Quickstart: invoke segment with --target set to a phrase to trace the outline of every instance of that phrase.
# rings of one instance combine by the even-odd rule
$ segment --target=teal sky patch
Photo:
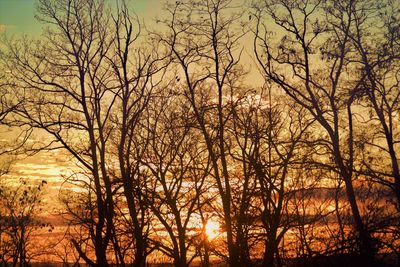
[[[39,33],[41,28],[41,24],[36,21],[34,17],[34,6],[35,0],[0,0],[0,31],[7,31],[7,33],[25,33],[34,35]]]
[[[34,0],[0,0],[0,32],[6,31],[8,33],[12,34],[19,33],[17,34],[23,33],[21,34],[35,35],[40,34],[42,26],[43,25],[34,18],[36,1]],[[128,0],[127,2],[130,7],[132,7],[139,16],[140,17],[146,16],[147,9],[149,5],[149,0]],[[112,6],[115,6],[117,2],[116,0],[109,0]]]

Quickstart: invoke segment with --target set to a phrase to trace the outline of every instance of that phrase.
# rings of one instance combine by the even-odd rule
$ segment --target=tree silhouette
[[[400,180],[398,163],[399,129],[399,4],[395,1],[350,0],[346,1],[258,0],[251,3],[229,0],[195,0],[167,1],[157,19],[144,27],[126,1],[110,3],[104,0],[38,0],[37,19],[46,26],[39,38],[4,38],[0,53],[0,127],[14,130],[5,143],[0,139],[0,156],[6,160],[0,174],[6,173],[17,152],[27,156],[43,151],[55,150],[70,163],[61,179],[58,213],[66,230],[63,236],[52,241],[52,252],[67,265],[111,266],[145,266],[151,263],[171,263],[177,266],[211,266],[219,260],[230,266],[308,266],[354,264],[373,266],[390,263],[395,254],[400,260],[399,227]],[[43,184],[32,186],[23,183],[2,187],[0,233],[3,264],[28,264],[32,255],[30,250]],[[43,141],[31,138],[37,133]]]
[[[0,187],[1,210],[0,211],[0,252],[2,264],[6,265],[11,261],[13,266],[26,266],[31,261],[31,256],[28,250],[32,245],[32,236],[36,228],[48,226],[50,225],[43,223],[38,219],[38,215],[41,210],[42,190],[44,186],[47,182],[43,180],[40,184],[29,184],[21,178],[18,184],[14,185],[9,185],[2,183]]]
[[[351,209],[355,226],[358,232],[362,257],[366,264],[372,264],[373,260],[374,250],[370,234],[362,219],[354,188],[354,117],[353,108],[360,94],[361,84],[352,79],[352,68],[357,65],[353,60],[350,37],[353,25],[353,12],[357,7],[356,1],[344,2],[324,2],[320,1],[310,2],[285,1],[271,2],[267,1],[256,8],[257,25],[255,29],[254,50],[259,64],[268,81],[280,87],[295,101],[309,112],[326,132],[326,139],[323,146],[331,153],[336,170],[345,183],[346,193]],[[279,41],[273,41],[264,21],[265,13],[282,31]],[[319,12],[325,14],[322,21],[318,16]]]

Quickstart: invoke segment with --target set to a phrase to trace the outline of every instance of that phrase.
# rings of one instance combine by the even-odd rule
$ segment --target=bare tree
[[[308,111],[326,132],[326,139],[323,146],[332,156],[337,171],[345,183],[346,193],[351,209],[355,227],[359,235],[360,251],[366,264],[372,264],[373,260],[374,250],[370,234],[362,218],[353,184],[354,176],[354,114],[353,107],[360,93],[361,84],[352,78],[352,67],[356,65],[353,61],[353,52],[350,39],[352,29],[353,11],[356,7],[355,1],[333,2],[313,1],[265,1],[256,8],[257,23],[255,30],[254,48],[257,60],[263,72],[268,80],[282,89],[299,105]],[[268,22],[273,23],[282,30],[273,37],[281,40],[273,42],[271,32],[265,22],[265,16],[268,16]]]
[[[160,28],[145,37],[139,20],[124,1],[108,5],[105,0],[38,0],[38,19],[48,26],[39,39],[5,39],[0,55],[0,126],[14,127],[21,132],[13,146],[0,143],[0,156],[22,151],[32,154],[44,150],[62,150],[74,165],[70,174],[65,176],[60,196],[66,210],[60,211],[69,227],[59,247],[64,250],[59,256],[69,265],[68,253],[74,248],[71,258],[77,265],[81,259],[91,266],[145,266],[152,252],[179,266],[188,266],[199,257],[204,266],[209,266],[213,255],[225,259],[230,266],[253,266],[255,260],[262,259],[262,266],[284,266],[288,251],[296,257],[295,264],[316,264],[318,256],[356,253],[364,266],[374,265],[378,249],[389,249],[400,255],[397,240],[399,236],[398,209],[400,204],[399,132],[399,3],[389,0],[377,3],[371,0],[254,0],[252,14],[243,22],[243,8],[234,0],[187,0],[165,3],[166,16],[156,20]],[[0,236],[16,248],[7,252],[15,263],[27,264],[26,244],[35,221],[31,217],[37,205],[42,184],[31,190],[3,191],[6,215],[1,217]],[[255,59],[266,84],[261,88],[246,85],[248,74],[241,65],[248,23],[253,23]],[[221,235],[213,241],[205,234],[208,221],[216,218],[221,224]],[[26,142],[37,129],[46,139],[46,143],[35,142],[29,147]],[[9,200],[20,199],[22,216]],[[389,209],[382,209],[386,201],[396,204]],[[375,24],[377,15],[384,18]],[[0,168],[0,175],[8,171]]]
[[[2,264],[7,265],[11,262],[13,266],[25,266],[29,263],[31,258],[29,249],[32,245],[32,235],[35,229],[42,226],[42,223],[38,218],[38,214],[41,209],[42,189],[47,182],[44,180],[38,184],[28,184],[22,179],[15,185],[6,184],[2,183],[0,187],[1,210],[0,211],[0,252]],[[44,222],[43,226],[48,226]]]
[[[141,28],[137,18],[131,17],[127,5],[123,4],[118,13],[113,19],[115,25],[114,48],[115,52],[108,59],[115,73],[119,90],[117,94],[117,100],[119,111],[112,120],[117,127],[117,132],[114,138],[119,141],[116,144],[118,150],[119,174],[130,215],[136,250],[134,266],[145,266],[147,253],[147,240],[145,228],[147,223],[146,218],[147,207],[146,198],[142,189],[144,185],[140,175],[141,159],[147,148],[147,139],[141,137],[142,128],[141,117],[153,94],[153,89],[162,82],[168,62],[158,55],[157,46],[150,44],[151,49],[145,50],[136,45],[141,33]],[[164,84],[161,88],[169,86]]]
[[[359,60],[361,64],[359,68],[360,73],[359,75],[367,100],[367,105],[375,115],[368,118],[374,121],[373,125],[376,125],[381,129],[373,134],[372,140],[365,139],[360,145],[370,146],[378,152],[379,156],[383,154],[387,156],[390,163],[388,172],[382,171],[368,163],[368,159],[364,161],[371,174],[378,178],[384,177],[382,183],[390,187],[395,193],[397,200],[397,207],[400,207],[400,177],[398,149],[399,137],[399,127],[396,119],[400,106],[399,76],[400,48],[398,41],[399,35],[399,25],[397,20],[400,15],[398,3],[391,1],[379,3],[368,1],[359,1],[353,11],[354,23],[353,30],[350,36],[352,42],[358,55]],[[378,24],[375,20],[376,15],[383,18]],[[381,144],[383,139],[386,144]]]
[[[158,55],[149,50],[141,50],[138,45],[141,31],[137,18],[131,16],[125,3],[118,7],[114,15],[104,1],[87,1],[41,0],[38,6],[38,18],[49,25],[42,39],[30,43],[26,40],[22,42],[10,42],[7,50],[2,58],[13,79],[17,94],[24,95],[26,103],[17,110],[16,123],[45,130],[50,137],[50,142],[45,146],[50,149],[62,148],[69,152],[82,170],[77,179],[89,179],[84,185],[91,223],[87,228],[92,240],[95,252],[95,260],[87,256],[77,241],[73,243],[81,256],[90,265],[108,266],[108,249],[112,247],[120,264],[125,265],[119,246],[114,222],[117,209],[114,199],[121,185],[123,194],[128,207],[135,250],[135,266],[144,266],[146,258],[146,240],[145,233],[146,213],[138,173],[138,158],[145,147],[137,146],[135,135],[141,131],[137,129],[139,119],[149,100],[153,89],[162,79],[163,64],[158,68]],[[113,164],[113,157],[118,159],[118,165]],[[153,78],[158,73],[157,80]]]
[[[149,182],[147,196],[149,204],[153,213],[158,220],[154,221],[156,231],[152,240],[155,244],[155,249],[159,250],[174,259],[174,266],[188,266],[197,255],[195,249],[195,241],[200,233],[199,220],[195,216],[202,205],[199,201],[200,195],[206,193],[205,189],[206,177],[208,177],[209,164],[205,147],[198,143],[199,137],[193,129],[193,120],[188,103],[185,103],[184,96],[168,91],[153,100],[154,102],[149,108],[149,123],[150,139],[148,149],[144,154],[142,161],[147,171],[143,171],[148,178]],[[168,234],[168,238],[163,238],[163,234]]]
[[[233,134],[237,140],[238,150],[233,157],[242,164],[243,179],[253,186],[244,186],[244,195],[248,189],[247,201],[241,202],[248,205],[240,208],[241,212],[237,220],[256,225],[259,220],[263,226],[260,227],[265,234],[262,241],[264,245],[263,266],[273,266],[275,260],[279,260],[279,244],[288,230],[298,225],[304,218],[295,215],[295,209],[290,207],[294,197],[302,190],[312,192],[311,188],[303,184],[296,184],[295,177],[299,170],[305,171],[310,164],[308,160],[304,160],[304,156],[310,153],[307,137],[311,136],[310,129],[314,122],[313,118],[308,118],[304,109],[293,104],[284,96],[276,95],[272,97],[270,88],[257,94],[250,95],[235,108]],[[259,203],[257,207],[249,208],[251,202]],[[309,182],[314,185],[319,182]]]
[[[240,20],[241,14],[235,13],[229,14],[232,4],[230,0],[217,0],[215,1],[179,1],[172,5],[167,6],[169,18],[160,22],[166,27],[166,34],[156,34],[155,38],[161,41],[169,50],[179,69],[177,76],[177,80],[182,87],[189,103],[208,151],[212,166],[214,179],[215,179],[222,202],[227,243],[229,254],[229,261],[232,266],[238,265],[238,255],[233,232],[232,201],[232,195],[227,152],[229,146],[225,130],[226,123],[231,117],[231,107],[234,103],[234,98],[239,80],[242,74],[241,69],[238,65],[242,49],[238,48],[239,41],[243,34],[235,29],[236,21]]]

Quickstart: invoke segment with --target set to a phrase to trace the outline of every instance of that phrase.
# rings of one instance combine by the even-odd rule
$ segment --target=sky
[[[35,7],[38,1],[39,0],[0,0],[0,34],[5,32],[7,35],[16,35],[17,37],[25,34],[32,37],[38,37],[41,33],[43,24],[35,19]],[[59,175],[61,167],[59,168],[54,167],[53,162],[46,161],[46,154],[34,157],[29,157],[15,164],[13,169],[18,172],[13,174],[15,177],[28,176],[40,179],[40,175],[36,175],[39,169],[46,169],[46,178],[52,180]],[[163,4],[168,1],[175,2],[175,0],[126,0],[128,4],[137,14],[140,20],[148,26],[152,27],[152,20],[158,15],[163,12]],[[253,84],[255,80],[259,79],[257,71],[253,76],[257,76],[250,79]],[[115,6],[118,0],[106,0],[113,6]],[[52,171],[47,171],[48,166],[52,166]],[[25,169],[27,173],[20,172],[21,169]],[[2,135],[1,128],[0,130],[0,138]],[[252,44],[251,40],[247,44]],[[61,166],[63,166],[63,164],[57,163]]]
[[[40,34],[41,30],[41,25],[34,19],[35,0],[0,0],[0,34],[6,32],[7,35],[19,35],[26,34],[36,36]],[[39,166],[36,161],[37,157],[31,157],[14,163],[9,174],[1,177],[0,182],[24,178],[28,175],[30,176],[32,173],[27,174],[22,172],[27,171],[34,172],[37,168]],[[10,134],[13,135],[16,133],[10,131],[8,127],[0,127],[0,134],[2,141],[10,138]],[[3,163],[3,161],[7,162],[8,160],[0,157],[0,162]],[[47,157],[43,164],[49,163],[49,159]],[[27,167],[32,163],[36,166],[32,168]],[[44,179],[40,177],[34,177],[40,179]]]
[[[0,0],[0,30],[2,31],[6,30],[11,33],[39,33],[40,31],[41,25],[35,21],[34,16],[34,0]]]
[[[68,162],[70,157],[61,156],[66,151],[53,151],[51,152],[41,152],[31,157],[20,159],[12,164],[10,173],[3,178],[8,181],[13,181],[21,178],[31,180],[40,180],[44,179],[48,182],[47,191],[49,198],[53,199],[57,197],[58,190],[60,186],[61,179],[61,175],[66,174],[75,166],[74,162]],[[5,32],[7,36],[16,36],[27,35],[31,37],[38,37],[42,31],[43,24],[35,19],[35,7],[38,0],[0,0],[0,34]],[[136,13],[141,21],[146,21],[147,25],[161,10],[162,4],[165,0],[126,0]],[[0,139],[9,134],[6,129],[0,128]],[[117,0],[107,0],[115,7]],[[64,158],[67,160],[62,160]]]
[[[36,20],[34,16],[35,12],[35,7],[37,0],[0,0],[0,32],[6,31],[9,34],[21,34],[36,35],[40,34],[43,25]],[[141,19],[154,17],[156,13],[160,9],[162,1],[160,0],[128,0],[128,4],[132,7]],[[116,0],[108,0],[115,6]]]

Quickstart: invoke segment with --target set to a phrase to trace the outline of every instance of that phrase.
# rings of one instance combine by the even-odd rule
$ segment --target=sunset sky
[[[203,266],[302,266],[306,267],[387,266],[400,266],[400,12],[400,0],[88,0],[0,0],[0,266],[19,263],[21,267],[36,262],[73,264],[84,263],[88,266],[150,266],[168,263],[176,267]]]
[[[61,150],[47,152],[41,152],[33,156],[24,157],[14,162],[8,175],[4,177],[7,181],[12,183],[21,178],[30,181],[39,181],[43,179],[47,181],[46,197],[43,202],[47,204],[46,211],[51,212],[50,206],[55,207],[56,201],[60,186],[63,180],[62,176],[70,174],[71,170],[75,168],[76,161],[70,161],[70,155]],[[17,38],[24,35],[35,38],[39,37],[44,25],[35,18],[37,0],[0,0],[0,34],[6,34],[7,37],[13,36]],[[132,0],[127,2],[137,14],[142,23],[150,24],[152,20],[161,10],[160,0]],[[7,139],[10,137],[9,128],[0,128],[0,139]],[[31,139],[44,141],[47,136],[37,132]],[[108,1],[115,7],[117,1]],[[14,137],[14,132],[10,135]]]
[[[6,31],[11,34],[23,34],[36,35],[40,34],[41,28],[43,25],[36,20],[34,16],[35,14],[35,0],[0,0],[0,31]],[[159,0],[133,0],[127,1],[133,8],[140,18],[149,17],[154,17],[154,15],[160,8]],[[110,1],[114,6],[116,1]]]
[[[40,152],[33,156],[24,157],[14,162],[11,169],[10,173],[6,176],[8,181],[15,181],[21,178],[29,180],[40,180],[44,179],[48,182],[46,202],[50,199],[55,200],[63,180],[62,176],[71,173],[74,168],[76,163],[65,150],[58,150],[49,152]],[[23,35],[34,38],[39,38],[43,27],[47,26],[35,19],[37,0],[0,0],[0,34],[4,34],[8,37],[12,36],[18,38]],[[156,16],[163,14],[163,3],[168,3],[168,1],[154,0],[126,0],[129,5],[136,13],[142,25],[154,28]],[[252,40],[245,37],[243,44],[246,52],[242,63],[250,68],[254,62],[250,55],[252,48]],[[249,72],[247,79],[251,86],[255,86],[257,80],[262,86],[262,79],[258,71]],[[16,137],[14,132],[10,134],[8,128],[4,129],[0,128],[0,139],[6,139]],[[46,143],[47,135],[37,131],[32,138],[31,136],[31,141],[40,141]],[[116,7],[117,0],[108,0],[112,7]]]

